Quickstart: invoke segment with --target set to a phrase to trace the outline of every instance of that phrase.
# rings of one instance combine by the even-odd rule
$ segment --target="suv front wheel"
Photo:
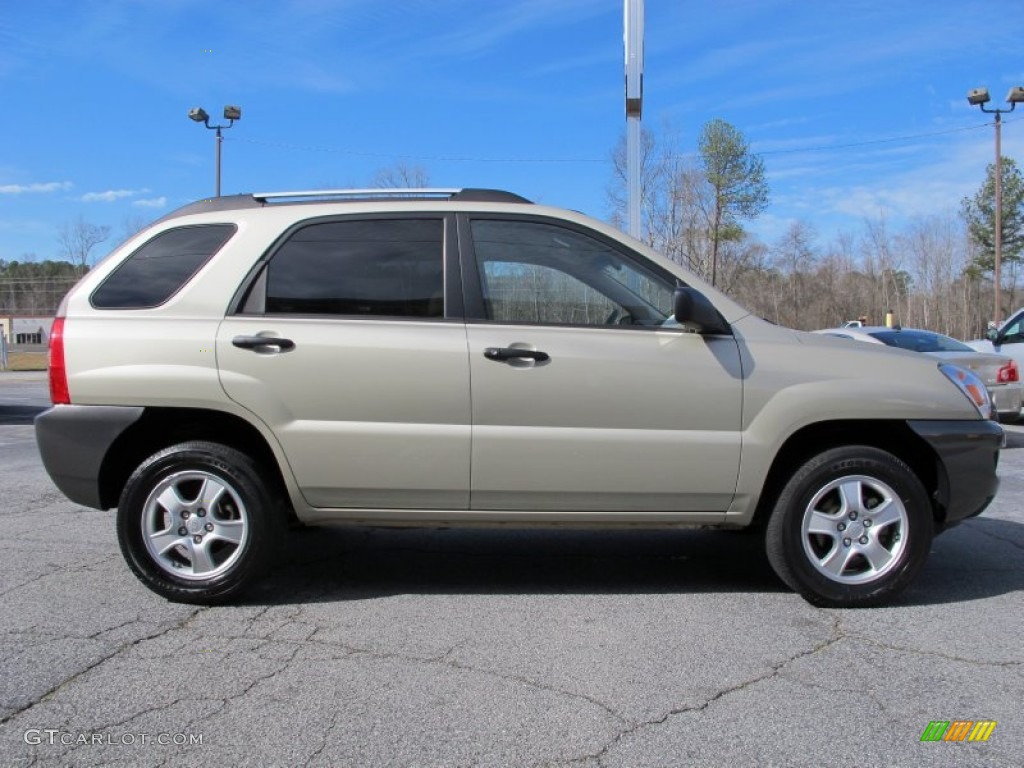
[[[810,459],[795,472],[778,498],[766,529],[766,547],[769,560],[779,578],[813,604],[825,607],[854,607],[880,604],[906,587],[928,556],[934,530],[931,505],[920,481],[907,464],[890,453],[869,446],[848,446],[828,450]]]
[[[117,528],[120,547],[131,569],[149,588],[173,601],[206,604],[223,602],[237,595],[268,567],[283,527],[283,519],[255,461],[239,451],[217,443],[195,441],[168,447],[145,460],[130,477],[124,489],[117,512]]]

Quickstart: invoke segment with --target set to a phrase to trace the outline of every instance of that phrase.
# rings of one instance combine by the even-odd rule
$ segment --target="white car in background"
[[[998,330],[993,329],[988,332],[987,338],[972,340],[965,342],[969,347],[977,351],[998,354],[1014,359],[1019,366],[1024,366],[1024,308],[1019,309],[1006,320]]]
[[[845,327],[819,330],[815,333],[842,337],[924,353],[972,370],[984,381],[1001,421],[1014,422],[1019,418],[1022,405],[1022,386],[1020,378],[1018,361],[1008,354],[995,354],[992,350],[992,342],[986,341],[990,348],[982,351],[975,345],[980,342],[965,343],[939,333],[919,329],[881,326]],[[1019,351],[1024,354],[1024,344],[1020,344]],[[1017,317],[1019,326],[1024,310]]]

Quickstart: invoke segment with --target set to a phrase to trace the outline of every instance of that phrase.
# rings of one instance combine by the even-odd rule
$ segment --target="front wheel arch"
[[[929,499],[936,531],[940,531],[945,527],[946,515],[945,501],[948,497],[948,479],[939,459],[931,445],[917,434],[903,421],[881,420],[838,420],[811,424],[791,434],[778,450],[763,483],[751,524],[756,530],[764,530],[780,493],[791,476],[810,458],[828,449],[854,445],[873,447],[895,456],[910,466],[923,486]]]

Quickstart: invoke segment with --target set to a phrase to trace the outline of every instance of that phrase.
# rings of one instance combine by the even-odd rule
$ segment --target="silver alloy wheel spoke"
[[[873,539],[866,545],[862,545],[858,546],[859,551],[867,561],[876,573],[884,572],[889,563],[893,558],[892,553],[887,549],[881,545],[877,539]]]
[[[841,546],[835,546],[820,562],[821,568],[835,578],[839,578],[856,552],[854,549]]]
[[[841,484],[839,488],[843,504],[842,509],[842,514],[848,516],[851,511],[855,512],[859,515],[862,511],[862,500],[863,488],[862,483],[858,480],[849,480]]]
[[[180,512],[188,507],[188,503],[179,495],[178,490],[175,486],[169,486],[158,497],[157,502],[174,518],[178,518]]]
[[[835,538],[838,535],[837,524],[843,519],[834,515],[829,515],[817,510],[811,510],[811,520],[808,529],[808,533],[827,536]]]
[[[242,554],[247,541],[249,530],[247,509],[235,488],[222,477],[203,470],[187,470],[168,475],[155,485],[144,504],[141,520],[143,540],[150,557],[165,572],[181,579],[196,581],[208,580],[228,570]]]
[[[226,491],[226,487],[214,478],[207,478],[204,481],[198,497],[200,502],[208,508],[212,508],[218,504],[221,498]]]
[[[240,543],[245,531],[245,526],[243,522],[239,520],[218,520],[213,531],[209,533],[210,538],[226,541],[235,544]]]
[[[876,477],[853,475],[832,480],[815,493],[803,513],[801,536],[804,552],[813,568],[832,581],[843,584],[864,584],[880,579],[900,562],[900,555],[906,546],[909,517],[901,499],[891,487]]]
[[[176,526],[172,525],[172,527],[166,530],[153,533],[149,536],[148,545],[151,551],[155,551],[161,557],[171,549],[184,543],[185,538],[178,534]]]
[[[217,569],[208,547],[205,542],[197,544],[190,540],[189,545],[190,547],[192,572],[197,575],[205,575]]]
[[[902,503],[898,506],[891,497],[870,512],[870,517],[875,528],[879,528],[896,523],[900,523],[902,511]]]

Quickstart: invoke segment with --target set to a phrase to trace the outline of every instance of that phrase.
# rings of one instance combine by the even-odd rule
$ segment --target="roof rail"
[[[253,193],[251,198],[260,203],[273,203],[322,200],[347,200],[351,201],[389,199],[429,200],[441,200],[483,202],[504,202],[531,203],[527,199],[513,193],[497,190],[469,188],[460,189],[444,188],[370,189],[340,189]]]

